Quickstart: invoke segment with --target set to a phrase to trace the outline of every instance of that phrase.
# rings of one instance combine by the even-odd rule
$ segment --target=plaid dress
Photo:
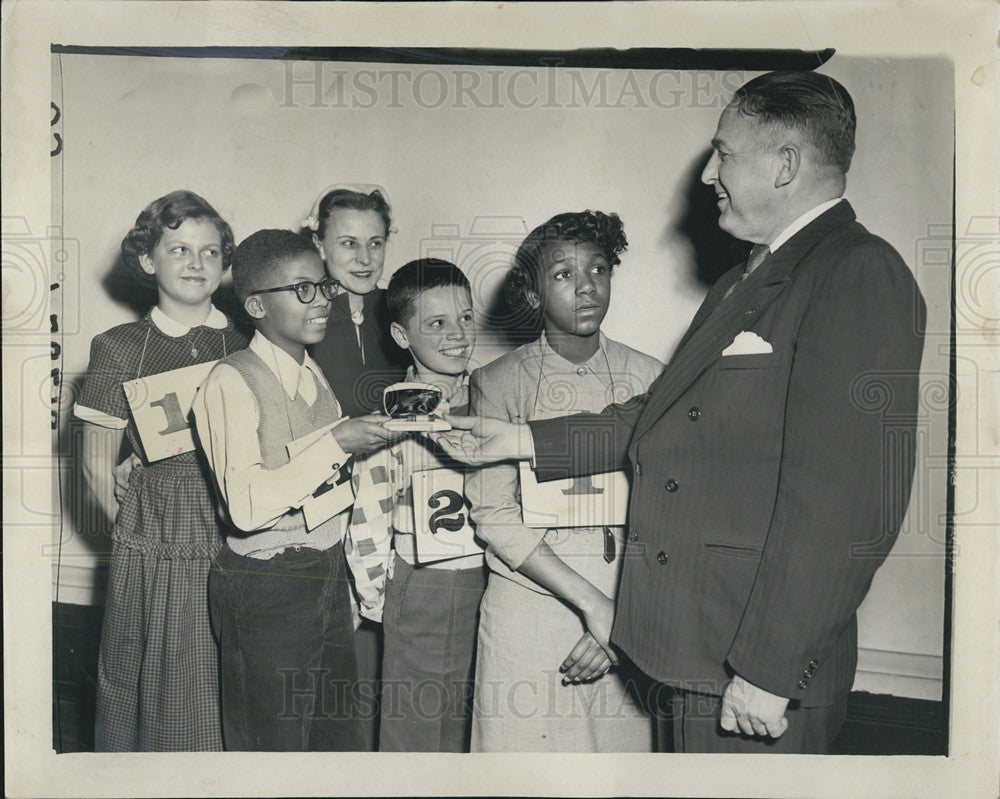
[[[176,751],[221,750],[217,651],[208,616],[207,581],[212,556],[221,548],[222,540],[209,474],[200,453],[190,452],[152,463],[146,461],[121,385],[123,381],[215,360],[246,346],[247,338],[229,323],[223,330],[200,325],[179,338],[164,334],[148,317],[113,328],[92,340],[90,363],[77,404],[128,421],[127,436],[133,450],[143,458],[143,465],[132,471],[128,490],[113,526],[106,607],[99,654],[95,747],[97,751]]]

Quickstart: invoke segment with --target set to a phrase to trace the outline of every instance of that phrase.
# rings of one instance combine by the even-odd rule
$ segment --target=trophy
[[[440,388],[429,384],[414,382],[401,382],[386,387],[383,393],[383,409],[389,420],[383,425],[386,429],[394,431],[449,431],[451,427],[441,416],[449,407]]]

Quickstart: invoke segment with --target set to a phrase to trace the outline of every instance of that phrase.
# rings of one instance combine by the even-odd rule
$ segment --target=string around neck
[[[551,347],[547,340],[543,332],[542,336],[539,340],[542,347],[535,393],[532,405],[532,417],[537,410],[541,384],[544,373],[544,363],[547,352]],[[607,350],[600,341],[598,348],[603,354],[609,382],[606,386],[598,375],[591,368],[587,371],[595,377],[606,388],[610,387],[611,396],[609,401],[604,404],[609,404],[614,402],[616,397],[616,386]],[[583,376],[579,371],[580,368],[584,368],[582,363],[577,368],[577,374]]]

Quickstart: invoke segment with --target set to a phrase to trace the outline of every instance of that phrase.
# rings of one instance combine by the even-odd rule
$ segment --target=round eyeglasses
[[[337,294],[337,290],[340,284],[336,279],[327,278],[319,282],[302,281],[297,283],[272,288],[253,291],[251,294],[257,294],[287,291],[293,291],[300,302],[304,304],[309,304],[315,299],[317,291],[321,291],[323,295],[328,301],[332,301]]]

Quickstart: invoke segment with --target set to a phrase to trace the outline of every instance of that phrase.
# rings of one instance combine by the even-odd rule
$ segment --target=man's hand
[[[767,736],[778,738],[787,730],[788,724],[785,712],[789,699],[775,695],[753,685],[737,674],[723,693],[720,720],[722,729],[733,732],[740,731],[748,735]]]
[[[470,417],[445,414],[445,419],[454,429],[443,433],[433,433],[432,437],[450,457],[472,466],[480,466],[506,460],[528,460],[533,456],[530,433],[526,425],[515,424],[488,417]]]
[[[388,430],[383,426],[388,417],[372,414],[363,417],[353,418],[339,424],[332,429],[331,433],[340,446],[345,452],[353,454],[364,454],[378,449],[406,435]]]

